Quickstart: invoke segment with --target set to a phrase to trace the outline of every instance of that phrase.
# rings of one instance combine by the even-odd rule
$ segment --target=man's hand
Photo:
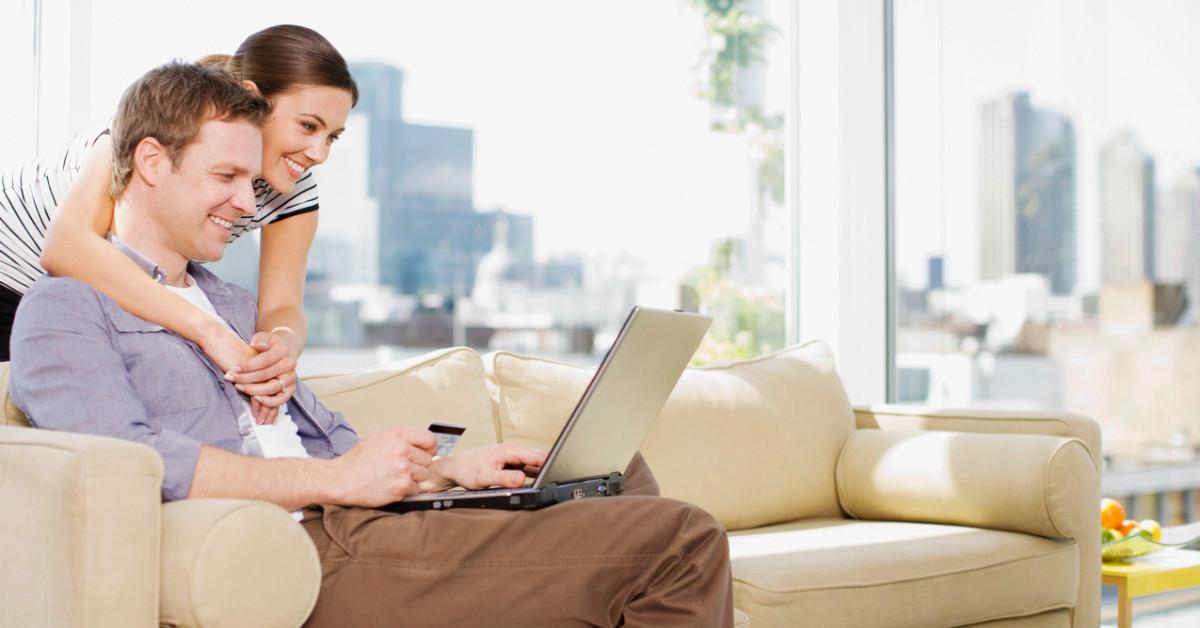
[[[346,454],[332,461],[335,466],[338,500],[340,504],[375,507],[391,503],[418,492],[418,485],[430,477],[429,467],[436,452],[436,441],[432,432],[415,428],[397,427],[373,434],[362,440]]]
[[[514,444],[500,444],[468,451],[435,460],[429,469],[429,477],[420,487],[422,492],[434,492],[447,489],[457,485],[469,489],[479,489],[491,487],[521,488],[527,476],[533,473],[544,464],[546,452]],[[505,469],[511,467],[521,467],[525,470]]]

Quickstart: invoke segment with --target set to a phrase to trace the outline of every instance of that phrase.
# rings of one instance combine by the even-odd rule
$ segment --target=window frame
[[[891,402],[895,396],[893,268],[894,256],[891,0],[825,0],[801,4],[797,46],[797,111],[791,112],[797,121],[797,183],[798,262],[796,290],[799,339],[824,339],[830,346],[852,403],[861,404]],[[822,33],[835,33],[836,43],[821,43]]]

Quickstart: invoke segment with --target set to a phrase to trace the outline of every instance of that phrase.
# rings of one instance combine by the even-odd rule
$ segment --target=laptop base
[[[422,510],[441,510],[482,508],[516,510],[532,510],[579,499],[614,496],[621,492],[623,479],[621,472],[612,472],[609,476],[561,483],[550,483],[539,489],[531,488],[509,489],[489,489],[473,491],[449,491],[438,493],[412,496],[380,508],[387,511],[399,513]]]

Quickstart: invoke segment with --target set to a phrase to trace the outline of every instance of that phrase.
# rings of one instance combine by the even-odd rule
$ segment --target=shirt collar
[[[110,242],[134,261],[142,271],[159,283],[165,285],[165,276],[158,264],[148,258],[130,245],[119,238],[115,234],[109,233],[108,238]],[[199,264],[189,261],[187,267],[187,272],[204,293],[211,296],[225,297],[229,295],[228,289],[223,281]]]
[[[165,284],[165,276],[158,265],[128,244],[110,232],[108,238],[110,242],[135,262],[143,272],[161,284]]]

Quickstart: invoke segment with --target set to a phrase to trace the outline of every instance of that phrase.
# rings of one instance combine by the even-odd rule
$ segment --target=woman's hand
[[[292,350],[282,336],[291,332],[284,327],[270,332],[258,332],[252,337],[250,347],[257,353],[226,372],[226,379],[235,383],[237,389],[251,398],[252,413],[258,424],[274,424],[279,410],[291,398],[296,389],[297,376],[295,372],[297,362]]]

